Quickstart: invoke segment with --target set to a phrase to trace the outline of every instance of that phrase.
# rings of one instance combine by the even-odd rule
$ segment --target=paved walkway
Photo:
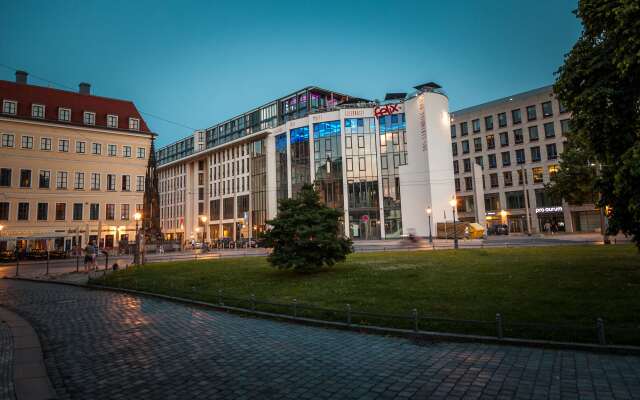
[[[3,321],[0,321],[0,400],[15,400],[15,391],[13,379],[13,348],[14,344],[13,343],[11,331],[7,323]]]
[[[0,280],[0,303],[27,318],[40,334],[49,375],[61,399],[183,399],[247,398],[264,399],[297,399],[486,398],[565,398],[640,399],[640,357],[635,357],[479,344],[451,343],[414,344],[409,340],[331,330],[242,317],[165,301],[106,291],[90,290],[63,285]]]

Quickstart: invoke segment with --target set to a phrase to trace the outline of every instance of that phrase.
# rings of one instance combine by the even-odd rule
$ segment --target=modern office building
[[[383,102],[374,102],[314,87],[307,87],[182,139],[157,151],[162,229],[167,239],[207,241],[220,238],[243,239],[255,237],[267,228],[267,221],[277,214],[278,200],[295,196],[304,183],[314,183],[324,203],[343,212],[344,234],[355,239],[396,238],[406,234],[428,235],[429,229],[426,208],[432,208],[434,234],[436,223],[453,216],[449,202],[455,195],[449,127],[448,99],[435,83],[416,86],[414,93],[389,93]]]
[[[146,164],[154,134],[150,132],[144,120],[132,102],[90,95],[90,84],[80,83],[78,93],[27,84],[27,72],[17,71],[16,82],[0,81],[0,137],[0,246],[39,248],[46,246],[45,238],[49,238],[49,247],[68,250],[78,241],[81,246],[89,240],[100,242],[105,247],[117,247],[119,240],[133,239],[135,230],[134,213],[142,207]]]
[[[543,190],[544,184],[550,181],[559,168],[559,156],[562,152],[570,126],[570,115],[555,98],[552,86],[544,87],[453,112],[451,116],[451,136],[455,187],[459,201],[459,214],[461,220],[482,222],[485,217],[487,225],[506,224],[511,232],[526,232],[528,209],[532,232],[540,232],[547,228],[556,228],[568,231],[595,231],[600,229],[600,214],[593,204],[577,206],[549,198]]]

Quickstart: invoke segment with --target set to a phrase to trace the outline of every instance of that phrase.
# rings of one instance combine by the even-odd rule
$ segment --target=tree
[[[281,269],[293,269],[303,271],[317,270],[325,266],[333,266],[336,262],[345,260],[347,254],[352,253],[352,241],[342,236],[339,220],[342,213],[321,203],[317,194],[312,185],[307,184],[303,186],[298,194],[297,198],[281,200],[276,218],[267,222],[272,228],[265,233],[264,237],[268,245],[274,248],[267,260],[274,266]]]
[[[575,13],[582,20],[583,32],[558,71],[558,78],[553,88],[559,99],[572,114],[571,131],[568,135],[568,146],[562,156],[561,167],[556,180],[550,188],[569,200],[577,193],[583,195],[588,187],[601,194],[597,205],[609,208],[609,234],[621,232],[631,235],[640,250],[640,3],[636,0],[581,0]]]

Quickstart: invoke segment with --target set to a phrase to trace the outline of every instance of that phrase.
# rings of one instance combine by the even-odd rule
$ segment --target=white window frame
[[[45,119],[46,112],[46,108],[45,105],[41,104],[33,103],[31,109],[31,116],[32,118],[41,119]],[[42,109],[42,116],[35,115],[35,110],[39,107],[43,108]]]
[[[117,156],[117,145],[115,144],[107,144],[107,155],[111,157],[113,157]],[[112,153],[111,150],[113,147],[114,151]]]
[[[142,147],[139,147],[138,146],[136,155],[138,159],[145,159],[146,157],[146,148]],[[140,153],[142,151],[142,156],[141,158]]]
[[[60,107],[58,109],[58,120],[61,121],[66,122],[70,122],[71,120],[71,110],[70,108]],[[66,112],[68,116],[68,118],[63,118],[63,114]]]
[[[85,188],[85,181],[84,172],[78,171],[77,170],[74,174],[74,190],[84,190]],[[81,177],[81,181],[77,178]],[[78,184],[81,182],[81,185]]]
[[[14,148],[15,146],[15,134],[11,133],[3,133],[2,136],[1,140],[2,140],[0,143],[1,147]],[[11,139],[11,145],[8,145],[9,141],[9,136]]]
[[[85,111],[84,110],[83,117],[83,124],[86,125],[94,126],[95,124],[96,114],[95,112]]]
[[[2,113],[10,115],[16,115],[17,113],[17,104],[18,102],[14,100],[5,99],[4,101],[3,99],[3,106]],[[11,107],[7,106],[11,105]]]
[[[133,130],[138,131],[140,130],[140,119],[138,118],[134,118],[130,117],[129,120],[129,130]]]
[[[75,150],[76,153],[79,154],[86,154],[86,141],[76,141]],[[81,143],[83,143],[83,151],[81,152],[78,151],[78,145]]]
[[[68,172],[66,171],[57,171],[56,176],[56,189],[59,190],[67,190],[68,188]],[[60,185],[60,183],[64,183],[64,185]]]
[[[122,156],[126,158],[131,158],[132,154],[132,147],[128,145],[123,145],[122,150]],[[125,151],[125,149],[128,149],[128,155]]]
[[[101,174],[99,173],[92,172],[91,175],[91,180],[90,184],[91,186],[91,190],[97,191],[101,190]]]
[[[59,138],[58,141],[58,151],[60,152],[64,152],[68,153],[69,151],[70,143],[70,139],[66,138]],[[61,150],[61,143],[64,141],[66,141],[66,152],[65,150]]]
[[[102,155],[102,148],[101,143],[92,142],[91,145],[91,154],[94,155]],[[94,150],[94,145],[97,145],[99,150],[100,151],[96,153]]]
[[[40,137],[40,150],[43,151],[52,151],[52,138],[50,137]],[[43,141],[46,141],[44,140],[48,140],[49,148],[43,148]]]
[[[106,123],[108,124],[106,124],[108,128],[118,128],[118,116],[114,114],[107,114]],[[112,123],[114,120],[115,124]]]
[[[34,137],[30,135],[21,135],[21,149],[25,149],[32,150],[33,148],[33,139]],[[25,137],[30,137],[31,139],[31,147],[25,147],[23,146]]]

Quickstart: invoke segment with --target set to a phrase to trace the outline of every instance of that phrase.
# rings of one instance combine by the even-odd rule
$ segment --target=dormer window
[[[15,115],[17,112],[17,102],[12,100],[3,100],[3,113],[8,114]]]
[[[118,126],[118,116],[116,115],[107,114],[107,127],[112,128],[117,128]]]
[[[45,106],[43,105],[37,104],[33,104],[32,107],[32,118],[43,119],[44,119],[45,113]]]
[[[132,130],[139,131],[140,127],[140,120],[137,118],[129,118],[129,130]]]
[[[83,121],[85,125],[95,125],[95,114],[96,113],[92,112],[85,111],[83,115]]]
[[[62,107],[58,109],[58,117],[59,121],[68,122],[70,122],[71,118],[71,109],[67,108],[62,108]]]

